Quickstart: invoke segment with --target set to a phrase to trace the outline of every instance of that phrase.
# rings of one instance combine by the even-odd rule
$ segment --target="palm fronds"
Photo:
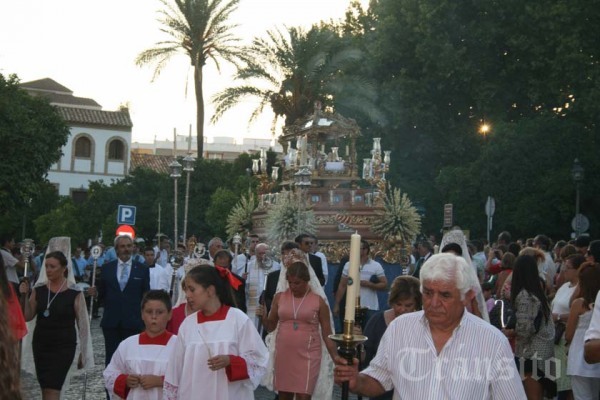
[[[288,240],[293,240],[295,236],[301,233],[307,233],[312,234],[316,233],[316,219],[314,213],[307,204],[307,200],[303,194],[299,192],[290,192],[282,191],[278,197],[277,204],[273,205],[268,211],[266,223],[267,237],[268,241],[274,248],[278,248],[283,241]]]
[[[254,195],[249,192],[247,196],[242,196],[239,202],[233,207],[228,216],[227,219],[226,231],[229,237],[233,237],[237,233],[244,232],[252,230],[252,214],[256,208],[256,203]]]
[[[388,186],[388,190],[384,192],[383,196],[384,210],[379,214],[372,227],[373,232],[381,236],[386,240],[392,240],[401,241],[405,243],[411,243],[420,231],[421,223],[421,219],[416,209],[412,204],[406,193],[401,193],[400,189]]]

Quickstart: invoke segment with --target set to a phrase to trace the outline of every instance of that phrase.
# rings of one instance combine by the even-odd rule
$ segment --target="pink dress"
[[[305,298],[294,298],[292,303],[292,294],[289,289],[281,294],[278,307],[279,325],[276,341],[276,349],[274,369],[274,388],[278,391],[307,394],[312,394],[318,378],[321,359],[321,345],[319,325],[319,313],[320,297],[312,292],[308,293]],[[294,318],[294,307],[296,311],[296,318]]]

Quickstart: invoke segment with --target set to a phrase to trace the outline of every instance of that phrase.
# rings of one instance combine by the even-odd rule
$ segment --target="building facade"
[[[102,180],[107,183],[124,178],[128,173],[130,166],[131,137],[133,125],[127,108],[116,111],[103,111],[101,105],[92,99],[76,97],[71,90],[51,79],[44,79],[22,83],[21,88],[27,91],[30,95],[46,97],[66,122],[71,132],[67,142],[63,147],[61,159],[49,169],[47,179],[56,186],[59,194],[63,196],[69,196],[78,201],[86,198],[89,182]]]

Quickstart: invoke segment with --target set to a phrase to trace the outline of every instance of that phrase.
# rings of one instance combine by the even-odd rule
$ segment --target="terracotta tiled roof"
[[[103,111],[100,104],[92,99],[73,96],[73,92],[64,86],[49,78],[43,79],[22,83],[19,85],[30,94],[36,96],[46,97],[51,104],[55,105],[57,110],[66,122],[72,124],[98,125],[107,127],[131,129],[133,125],[128,110],[114,111]]]
[[[89,125],[98,125],[114,127],[129,128],[133,126],[128,110],[118,111],[107,111],[78,108],[56,106],[57,110],[67,123],[79,123]]]
[[[169,165],[173,160],[173,156],[169,156],[149,154],[144,154],[133,152],[131,154],[131,162],[130,171],[133,172],[136,168],[141,167],[147,168],[157,172],[161,173],[170,174]]]

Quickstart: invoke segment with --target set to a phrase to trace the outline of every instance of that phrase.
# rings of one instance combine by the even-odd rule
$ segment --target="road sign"
[[[494,215],[495,211],[495,200],[493,197],[489,196],[488,196],[485,207],[485,212],[488,217],[492,217]]]
[[[128,205],[118,205],[117,222],[118,225],[135,225],[136,215],[136,207]]]
[[[577,214],[572,220],[571,226],[574,231],[578,234],[580,234],[585,232],[589,229],[590,225],[588,218],[585,215],[581,214]]]
[[[135,239],[135,231],[133,227],[129,225],[122,225],[117,228],[116,232],[116,236],[129,236],[133,239]]]
[[[450,203],[444,205],[444,210],[443,227],[446,228],[451,227],[453,224],[453,205],[454,204]]]

